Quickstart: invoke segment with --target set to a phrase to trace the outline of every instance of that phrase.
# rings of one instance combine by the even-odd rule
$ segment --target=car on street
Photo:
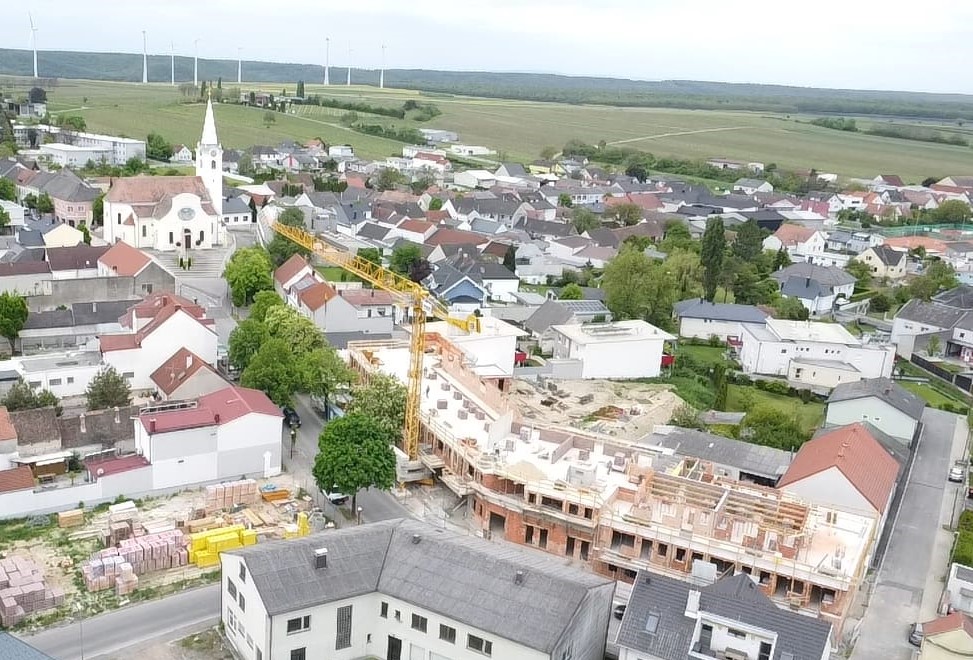
[[[301,419],[297,412],[291,406],[282,406],[281,411],[284,416],[284,422],[292,429],[300,428],[301,424]]]
[[[922,627],[922,624],[917,622],[911,626],[908,640],[910,644],[917,646],[921,646],[924,635]]]
[[[961,483],[964,481],[965,473],[965,467],[958,464],[954,464],[950,469],[948,475],[948,481],[955,483]]]
[[[339,506],[345,504],[349,500],[349,496],[344,494],[337,490],[337,488],[333,488],[332,491],[327,493],[327,497],[332,504]]]
[[[626,604],[619,604],[613,607],[613,614],[616,619],[621,620],[623,617],[626,610]]]

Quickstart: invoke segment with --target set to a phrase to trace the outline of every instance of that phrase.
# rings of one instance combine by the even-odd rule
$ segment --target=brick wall
[[[59,420],[62,448],[68,449],[95,444],[101,444],[106,448],[113,447],[116,443],[134,439],[134,426],[131,418],[138,414],[138,406],[120,408],[117,412],[113,409],[89,412],[79,416],[63,417]]]
[[[10,412],[10,419],[17,431],[18,437],[18,445],[22,446],[55,442],[59,444],[61,439],[59,426],[54,407],[34,409]]]

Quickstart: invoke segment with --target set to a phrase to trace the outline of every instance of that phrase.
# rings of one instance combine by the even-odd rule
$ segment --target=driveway
[[[922,419],[924,426],[897,518],[886,524],[894,524],[893,532],[862,621],[857,642],[852,655],[852,660],[910,660],[915,649],[906,642],[910,623],[932,616],[927,607],[922,607],[926,591],[926,601],[935,602],[942,587],[937,576],[944,574],[942,525],[950,521],[956,506],[963,503],[962,493],[955,495],[962,486],[947,482],[948,469],[954,459],[962,455],[966,441],[965,419],[957,415],[927,408]]]

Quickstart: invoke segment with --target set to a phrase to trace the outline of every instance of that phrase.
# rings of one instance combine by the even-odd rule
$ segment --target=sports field
[[[456,130],[464,143],[491,146],[509,160],[534,160],[546,146],[559,148],[570,139],[623,145],[663,155],[691,158],[723,157],[776,164],[785,168],[805,168],[852,177],[872,177],[879,173],[898,173],[908,182],[918,182],[926,177],[973,172],[973,148],[841,132],[809,125],[787,116],[763,113],[585,106],[433,95],[401,90],[380,90],[372,87],[307,85],[307,94],[323,93],[378,105],[398,106],[409,98],[434,103],[443,113],[424,124],[363,114],[361,118],[371,123]],[[50,94],[52,112],[67,111],[84,116],[90,130],[143,137],[152,130],[160,133],[172,143],[196,144],[204,112],[200,104],[186,104],[177,89],[161,84],[146,85],[63,80]],[[328,142],[352,144],[363,157],[381,157],[400,152],[402,143],[357,133],[339,124],[343,110],[303,106],[294,115],[275,114],[275,123],[265,128],[263,110],[223,104],[217,110],[218,125],[224,146],[237,147],[319,137]],[[243,89],[281,93],[280,84],[244,84]],[[224,83],[224,89],[236,88],[235,83]]]

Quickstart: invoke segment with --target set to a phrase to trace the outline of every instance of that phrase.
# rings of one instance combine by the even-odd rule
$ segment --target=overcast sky
[[[649,79],[682,79],[787,84],[805,86],[973,93],[973,78],[964,62],[973,62],[973,3],[969,0],[818,0],[798,3],[787,0],[484,0],[475,3],[461,0],[288,0],[284,2],[247,0],[24,0],[7,7],[0,22],[0,45],[29,48],[28,10],[34,15],[39,49],[141,52],[141,30],[148,30],[149,53],[167,53],[172,40],[178,53],[192,55],[194,39],[200,38],[199,57],[235,59],[240,46],[245,59],[323,64],[326,36],[331,38],[331,63],[339,67],[351,61],[354,66],[378,68],[383,43],[387,45],[387,67],[500,71],[527,71]]]

